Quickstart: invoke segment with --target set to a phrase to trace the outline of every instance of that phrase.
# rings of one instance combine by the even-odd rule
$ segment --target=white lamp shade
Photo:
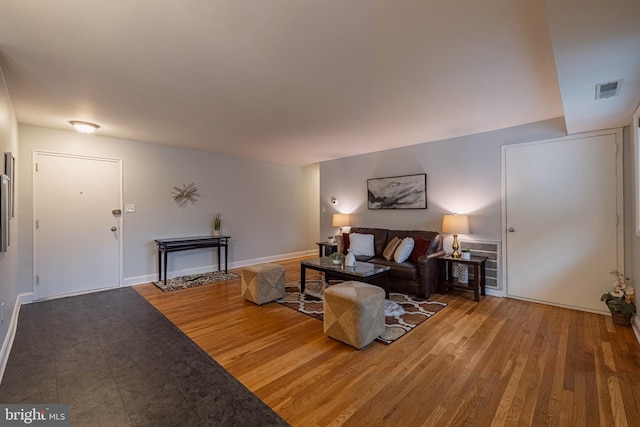
[[[350,226],[350,216],[347,214],[333,214],[332,222],[332,226],[335,227],[343,227]]]
[[[443,233],[452,234],[469,234],[468,215],[461,215],[453,214],[451,215],[444,215],[442,229]]]

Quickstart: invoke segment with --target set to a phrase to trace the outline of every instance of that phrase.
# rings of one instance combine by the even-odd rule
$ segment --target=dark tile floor
[[[132,288],[113,290],[25,305],[21,308],[16,336],[0,388],[0,403],[70,404],[71,426],[287,426],[283,420],[181,332]]]

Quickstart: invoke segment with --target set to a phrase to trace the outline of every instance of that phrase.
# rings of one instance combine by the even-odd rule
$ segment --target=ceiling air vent
[[[613,82],[601,83],[596,85],[596,93],[595,100],[601,99],[608,98],[618,95],[622,80],[612,81]]]

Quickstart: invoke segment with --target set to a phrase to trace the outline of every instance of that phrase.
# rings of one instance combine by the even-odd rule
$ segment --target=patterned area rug
[[[394,308],[395,304],[389,304],[389,300],[402,308],[403,313],[398,315],[385,316],[385,332],[376,340],[386,344],[390,344],[406,334],[444,308],[448,304],[435,301],[429,301],[415,296],[391,292],[390,299],[386,301],[385,314],[389,311],[390,306]],[[286,292],[284,297],[276,302],[307,315],[323,321],[323,306],[322,295],[325,285],[322,280],[307,280],[305,286],[305,292],[301,295],[299,281],[286,284]],[[340,282],[338,281],[331,281],[329,285]]]
[[[177,277],[166,280],[166,285],[161,281],[157,281],[151,282],[156,286],[165,292],[188,288],[222,281],[236,279],[240,277],[238,275],[230,272],[226,273],[223,271],[212,272]]]

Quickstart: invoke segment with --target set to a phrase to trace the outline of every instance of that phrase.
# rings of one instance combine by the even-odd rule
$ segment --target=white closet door
[[[505,174],[506,275],[507,291],[509,296],[593,311],[606,311],[606,306],[600,300],[601,294],[608,291],[614,278],[609,272],[622,265],[622,213],[621,156],[617,153],[622,139],[621,131],[574,137],[545,142],[508,146],[503,149]]]

